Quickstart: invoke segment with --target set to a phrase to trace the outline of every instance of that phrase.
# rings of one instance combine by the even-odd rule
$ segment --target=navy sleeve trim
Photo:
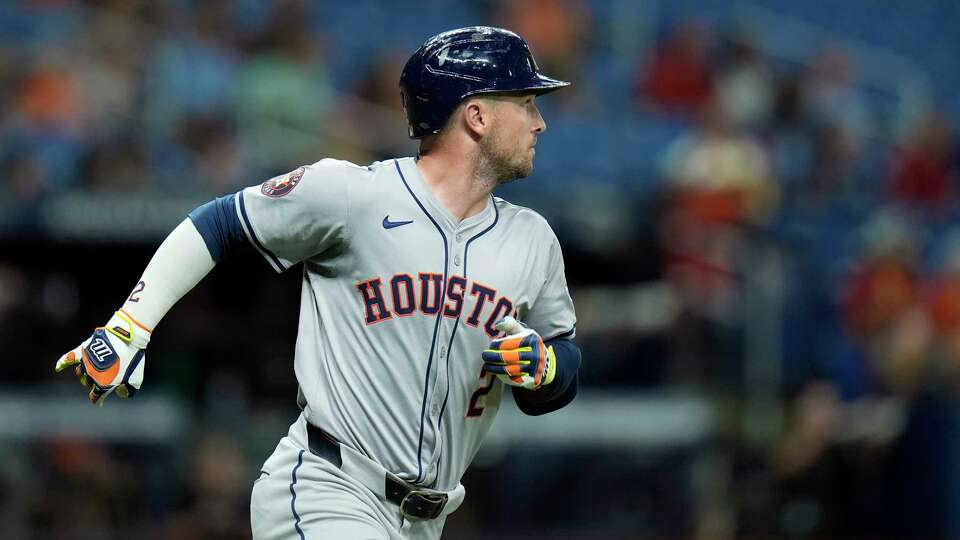
[[[581,351],[572,341],[565,339],[554,339],[544,342],[548,347],[552,345],[557,363],[557,370],[554,381],[548,386],[535,391],[515,387],[512,392],[518,408],[527,415],[535,416],[545,414],[559,409],[572,402],[578,392],[578,372],[581,360]]]
[[[287,268],[282,264],[279,258],[264,246],[257,237],[247,214],[244,201],[243,191],[237,193],[239,204],[239,213],[243,220],[243,225],[246,235],[253,244],[255,248],[259,251],[274,268],[276,272],[281,273]]]
[[[214,262],[218,262],[226,255],[240,248],[249,246],[244,232],[236,211],[236,193],[217,198],[191,211],[188,215],[203,239]]]

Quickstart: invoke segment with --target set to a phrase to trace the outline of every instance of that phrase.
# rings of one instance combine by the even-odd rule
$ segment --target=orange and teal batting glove
[[[115,313],[105,326],[96,328],[93,334],[79,346],[63,355],[56,363],[55,369],[58,373],[70,367],[74,367],[74,373],[79,380],[89,391],[88,399],[94,404],[101,406],[106,398],[115,393],[122,398],[131,397],[140,387],[144,377],[145,357],[144,350],[149,342],[151,331],[121,309]]]
[[[552,347],[545,346],[541,336],[512,317],[507,316],[494,326],[507,335],[492,341],[486,350],[481,353],[486,371],[494,374],[506,384],[534,390],[551,383],[556,373],[556,359]]]

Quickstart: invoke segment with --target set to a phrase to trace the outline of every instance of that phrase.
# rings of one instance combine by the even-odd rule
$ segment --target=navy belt
[[[448,494],[425,489],[405,481],[387,472],[384,476],[385,487],[384,492],[387,500],[398,505],[403,516],[413,521],[434,519],[440,516],[448,500]],[[307,422],[307,428],[308,444],[310,452],[334,465],[338,468],[342,468],[342,455],[339,441],[326,431]]]

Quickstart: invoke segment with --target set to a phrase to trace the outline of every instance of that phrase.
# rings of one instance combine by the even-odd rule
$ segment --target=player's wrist
[[[122,308],[116,311],[104,327],[107,331],[125,344],[135,349],[142,350],[148,346],[152,333],[152,329],[145,325],[134,317],[126,310]]]

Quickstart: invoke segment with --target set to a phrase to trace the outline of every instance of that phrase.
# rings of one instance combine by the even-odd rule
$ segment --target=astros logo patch
[[[289,173],[272,178],[263,183],[261,187],[261,191],[264,195],[275,198],[281,197],[292,191],[301,180],[305,172],[305,167],[301,167]]]

